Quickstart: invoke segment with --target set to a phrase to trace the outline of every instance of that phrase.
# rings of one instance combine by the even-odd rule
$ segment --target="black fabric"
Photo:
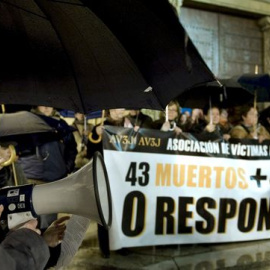
[[[215,77],[205,63],[180,22],[173,7],[167,0],[82,0],[108,27],[113,33],[118,38],[139,68],[149,85],[153,87],[153,91],[164,108],[173,99],[185,90],[199,83],[205,82],[214,81]]]
[[[18,104],[41,105],[73,110],[79,112],[86,112],[112,108],[131,107],[137,107],[162,109],[153,94],[143,92],[150,86],[120,42],[96,15],[79,0],[65,1],[29,0],[21,1],[7,0],[0,2],[0,31],[1,35],[0,50],[0,76],[1,86],[0,90],[1,102],[5,104]]]
[[[8,234],[4,241],[0,244],[0,255],[1,269],[16,270],[43,270],[49,258],[49,250],[47,245],[42,237],[35,232],[29,229],[19,229]]]

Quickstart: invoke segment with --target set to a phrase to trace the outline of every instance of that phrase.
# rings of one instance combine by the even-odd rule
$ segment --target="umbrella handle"
[[[102,137],[103,136],[99,135],[98,139],[93,139],[92,135],[92,131],[89,135],[88,139],[93,143],[97,144],[97,143],[101,142],[102,138]]]
[[[103,136],[99,135],[98,139],[93,139],[92,134],[92,133],[91,131],[88,137],[88,138],[91,142],[96,144],[100,142],[101,142],[102,138],[102,137]],[[102,126],[104,125],[105,115],[105,110],[102,110],[101,122],[100,125]]]
[[[7,166],[8,166],[16,160],[16,151],[13,145],[9,145],[9,148],[11,152],[11,156],[10,156],[9,160],[6,161],[0,164],[0,166],[4,167]]]

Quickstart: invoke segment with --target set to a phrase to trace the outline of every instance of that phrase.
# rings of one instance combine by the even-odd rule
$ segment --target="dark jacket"
[[[139,126],[141,128],[152,128],[152,125],[153,121],[151,117],[142,113],[143,112],[138,112],[140,113],[136,116],[134,116],[128,115],[127,117],[130,121],[133,126]]]
[[[0,245],[0,261],[1,269],[6,270],[43,270],[49,258],[49,249],[43,238],[35,232],[29,229],[20,229],[10,233]]]
[[[46,182],[49,182],[61,179],[65,177],[74,170],[75,164],[75,160],[77,153],[77,147],[76,142],[73,135],[72,130],[67,130],[70,128],[64,120],[60,119],[58,129],[59,139],[50,141],[43,144],[34,148],[25,150],[24,152],[20,153],[18,162],[21,166],[27,178],[30,179],[42,180]]]

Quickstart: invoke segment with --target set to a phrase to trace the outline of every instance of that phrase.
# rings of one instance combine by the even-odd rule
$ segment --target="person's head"
[[[124,117],[125,109],[121,108],[116,108],[118,109],[110,109],[109,112],[109,116],[112,120],[117,121],[121,121]]]
[[[241,109],[241,114],[243,122],[245,126],[252,126],[257,124],[258,122],[258,118],[259,116],[257,108],[254,107],[253,104],[246,104],[248,105],[243,105]]]
[[[137,116],[140,112],[140,110],[130,110],[129,113],[131,116]]]
[[[80,121],[83,121],[84,119],[84,114],[79,112],[76,112],[75,114],[75,118]]]
[[[198,108],[193,108],[192,110],[191,117],[193,120],[202,119],[204,119],[204,114],[202,109]]]
[[[220,124],[224,124],[228,122],[228,113],[226,109],[221,109],[220,114]]]
[[[206,119],[208,123],[211,123],[215,125],[219,124],[220,120],[220,111],[218,107],[214,106],[210,108],[209,108],[207,112]]]
[[[181,114],[180,118],[180,122],[183,124],[187,122],[188,118],[187,114],[183,113],[184,114]]]
[[[167,105],[168,107],[168,120],[170,121],[177,120],[179,118],[180,114],[180,106],[178,102],[174,100],[173,100]]]
[[[52,116],[54,112],[54,108],[53,107],[41,106],[37,106],[36,108],[38,111],[39,112],[45,115],[46,116]]]

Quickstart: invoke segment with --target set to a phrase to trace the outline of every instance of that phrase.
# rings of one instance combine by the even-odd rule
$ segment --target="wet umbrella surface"
[[[49,106],[83,112],[95,111],[101,109],[122,107],[129,108],[139,108],[162,109],[169,101],[194,84],[214,80],[213,74],[207,67],[195,47],[182,27],[171,5],[166,0],[100,1],[89,1],[69,0],[65,1],[27,0],[21,1],[8,0],[0,2],[0,33],[1,37],[0,50],[0,102],[6,104],[24,104]],[[105,12],[104,16],[100,14],[101,10]]]

